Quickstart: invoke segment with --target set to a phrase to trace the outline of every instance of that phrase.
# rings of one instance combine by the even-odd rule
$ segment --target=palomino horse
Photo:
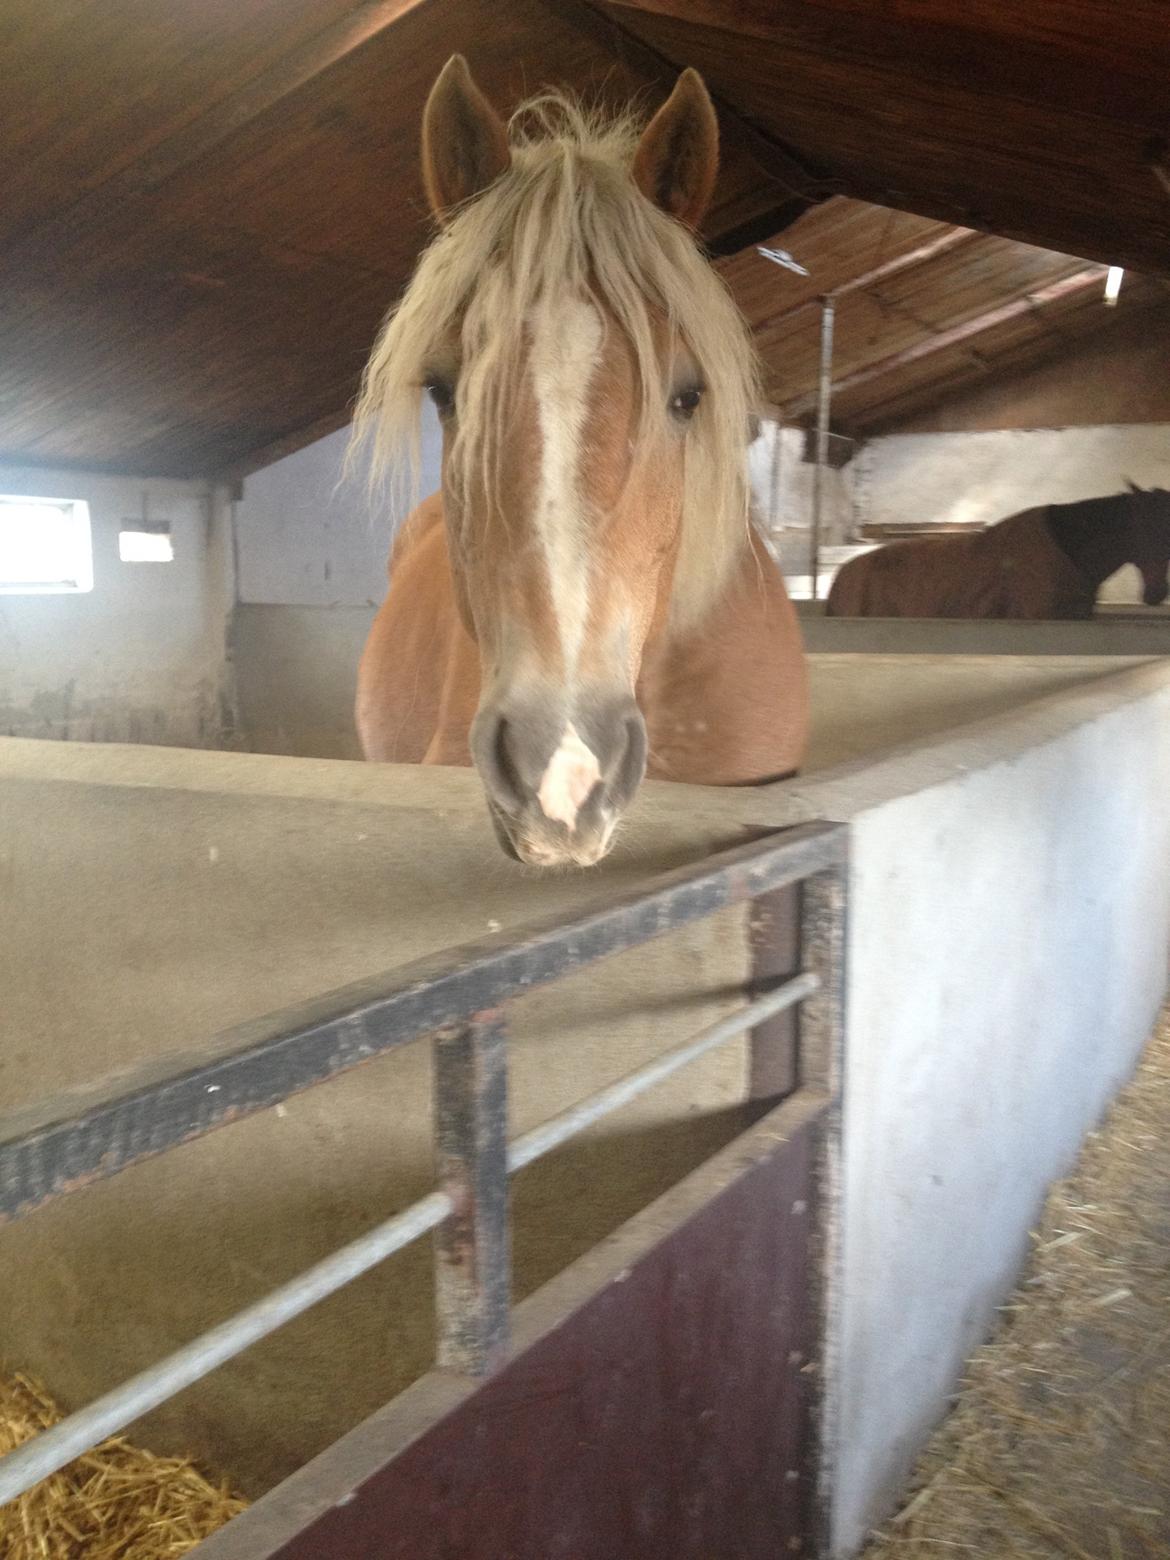
[[[364,754],[372,760],[477,766],[504,850],[528,864],[592,864],[609,850],[617,821],[644,776],[721,786],[760,782],[795,772],[806,748],[807,684],[799,628],[781,576],[750,528],[745,446],[756,393],[755,358],[743,320],[691,234],[711,196],[718,161],[716,116],[700,77],[688,70],[640,138],[629,120],[599,122],[556,93],[531,100],[505,128],[456,55],[436,81],[423,116],[423,174],[431,205],[442,226],[375,346],[359,401],[356,437],[370,433],[377,473],[416,431],[422,391],[435,403],[443,426],[442,488],[409,516],[392,549],[390,587],[361,659],[356,714]]]
[[[1077,619],[1092,617],[1098,591],[1106,579],[1125,564],[1134,564],[1142,574],[1144,603],[1153,607],[1167,600],[1170,562],[1170,492],[1160,489],[1143,490],[1130,482],[1129,491],[1107,497],[1028,510],[971,535],[950,534],[892,543],[850,560],[838,571],[825,606],[829,615],[936,618]]]

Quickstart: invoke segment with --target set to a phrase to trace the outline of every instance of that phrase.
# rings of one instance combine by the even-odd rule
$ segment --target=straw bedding
[[[0,1557],[4,1560],[171,1560],[186,1553],[243,1509],[246,1503],[223,1486],[212,1483],[186,1459],[159,1457],[114,1437],[0,1510]],[[19,1373],[0,1376],[0,1455],[55,1423],[63,1416],[43,1389],[30,1378]]]
[[[956,1408],[923,1454],[906,1505],[875,1534],[864,1560],[922,1560],[973,1554],[991,1560],[1167,1560],[1170,1555],[1170,1016],[1165,1012],[1137,1074],[1089,1142],[1074,1173],[1053,1188],[1036,1231],[1030,1271],[1004,1308],[1000,1332],[972,1358]]]

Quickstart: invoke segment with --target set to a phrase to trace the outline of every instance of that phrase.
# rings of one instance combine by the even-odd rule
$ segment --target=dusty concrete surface
[[[1170,654],[1170,608],[1098,606],[1096,617],[1086,622],[1052,621],[889,619],[828,617],[820,610],[802,604],[800,614],[805,645],[815,662],[834,654],[910,655],[959,658],[1070,656],[1079,657],[1146,657]]]
[[[1053,1188],[1033,1236],[1033,1253],[1026,1275],[1002,1311],[1002,1327],[971,1361],[957,1405],[922,1456],[906,1501],[866,1548],[866,1560],[920,1560],[957,1553],[1039,1560],[1140,1560],[1170,1553],[1170,1012],[1165,1011],[1136,1076],[1090,1140],[1073,1174]]]
[[[843,763],[861,758],[871,759],[909,744],[951,733],[975,723],[1025,708],[1040,700],[1141,664],[1137,659],[1124,661],[1092,655],[913,655],[865,653],[810,656],[812,731],[804,777],[814,778]]]
[[[11,743],[0,789],[0,942],[4,992],[0,1111],[202,1042],[215,1031],[458,942],[507,932],[539,912],[564,911],[747,836],[738,823],[652,807],[629,831],[619,855],[599,874],[543,877],[509,865],[494,842],[472,775],[321,766],[381,792],[379,802],[311,793],[320,775],[308,774],[302,796],[232,788],[235,756]],[[0,1233],[0,1356],[41,1376],[65,1404],[79,1406],[417,1197],[432,1184],[429,1052],[424,1043],[70,1198]],[[135,1431],[147,1446],[192,1450],[254,1492],[291,1470],[426,1369],[431,1359],[430,1256],[425,1240],[174,1402]],[[727,1008],[747,972],[741,917],[733,915],[633,953],[517,1004],[512,1040],[512,1123],[521,1132],[668,1046]],[[515,1187],[517,1292],[528,1293],[738,1130],[744,1079],[742,1047],[731,1045],[520,1177]],[[105,756],[130,784],[51,778],[99,765]],[[256,786],[278,763],[251,761]]]

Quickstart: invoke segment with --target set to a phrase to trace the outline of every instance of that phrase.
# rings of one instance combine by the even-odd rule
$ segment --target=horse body
[[[828,615],[935,618],[1006,618],[1091,617],[1095,592],[1052,538],[1045,510],[1034,508],[972,535],[950,534],[894,542],[846,562],[835,577],[825,606]]]
[[[442,228],[374,348],[358,406],[357,435],[372,434],[377,472],[416,429],[421,393],[430,394],[443,424],[442,489],[412,514],[393,548],[390,588],[361,660],[356,717],[364,751],[370,759],[476,765],[504,850],[533,865],[592,864],[609,850],[617,823],[646,772],[669,780],[729,784],[763,781],[796,770],[804,749],[808,694],[798,624],[778,571],[751,530],[745,446],[758,391],[754,352],[742,318],[692,237],[716,178],[718,124],[702,81],[689,71],[641,135],[629,120],[596,121],[557,93],[533,99],[506,128],[456,56],[439,76],[423,117],[424,184]]]
[[[1132,488],[1130,492],[1105,498],[1030,509],[970,535],[951,534],[894,542],[850,560],[837,572],[825,606],[828,615],[935,618],[1089,619],[1093,616],[1097,594],[1105,579],[1129,562],[1142,572],[1145,603],[1155,605],[1166,599],[1170,546],[1170,493]]]

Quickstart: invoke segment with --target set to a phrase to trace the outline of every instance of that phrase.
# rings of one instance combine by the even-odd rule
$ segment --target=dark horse
[[[1067,504],[1056,504],[1024,511],[974,534],[949,534],[895,542],[848,561],[836,576],[825,607],[828,615],[935,618],[1079,619],[1093,616],[1097,593],[1106,579],[1126,563],[1136,566],[1142,575],[1144,604],[1157,607],[1167,599],[1170,562],[1170,492],[1163,489],[1144,490],[1130,483],[1128,492]]]

